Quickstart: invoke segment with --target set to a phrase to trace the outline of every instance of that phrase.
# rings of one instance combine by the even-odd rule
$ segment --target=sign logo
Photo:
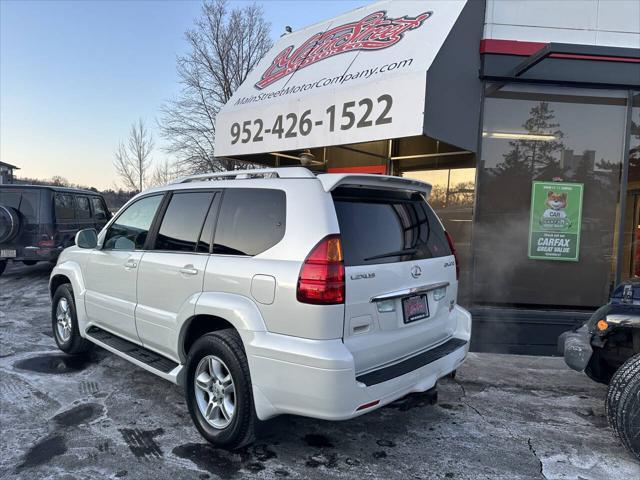
[[[327,31],[318,33],[312,36],[296,49],[291,45],[279,53],[255,85],[256,89],[262,89],[300,69],[310,66],[327,58],[348,52],[362,50],[380,50],[396,44],[403,38],[406,31],[417,29],[429,18],[434,14],[430,11],[424,12],[414,17],[405,16],[397,18],[387,18],[386,11],[381,10],[365,17],[358,21],[345,24],[335,27]]]
[[[416,265],[414,265],[411,269],[411,276],[416,279],[420,277],[422,272],[420,266]]]
[[[530,211],[528,257],[532,259],[543,260],[572,261],[578,261],[581,227],[583,193],[584,185],[575,183],[534,181],[532,185],[531,207]]]

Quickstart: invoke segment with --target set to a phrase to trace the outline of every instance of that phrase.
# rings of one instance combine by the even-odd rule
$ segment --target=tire
[[[613,376],[609,385],[605,402],[605,414],[612,429],[618,434],[618,406],[621,397],[626,387],[635,376],[640,376],[640,354],[637,354],[627,360],[617,371]]]
[[[36,265],[37,261],[33,260],[23,260],[22,263],[26,266],[32,266]]]
[[[192,419],[197,429],[204,438],[216,447],[235,449],[245,446],[254,440],[257,423],[253,399],[250,374],[246,356],[241,340],[237,332],[232,329],[225,329],[204,335],[195,342],[189,353],[186,364],[185,398]],[[226,380],[220,384],[215,381],[222,379]],[[229,386],[229,377],[231,381],[232,392]],[[209,415],[209,420],[205,419],[205,414]],[[196,378],[200,380],[197,387]]]
[[[8,260],[0,260],[0,277],[5,270],[8,262],[6,261]]]
[[[57,289],[52,300],[52,308],[51,312],[53,336],[60,350],[69,354],[77,354],[86,352],[92,347],[92,343],[80,336],[74,298],[72,288],[70,284],[62,284]]]
[[[0,205],[0,243],[6,243],[13,239],[18,234],[20,227],[20,217],[17,211],[11,207]]]
[[[635,374],[630,379],[623,390],[616,408],[617,412],[617,432],[622,442],[629,451],[640,461],[640,373],[636,370]],[[640,355],[635,355],[635,364],[640,366]]]

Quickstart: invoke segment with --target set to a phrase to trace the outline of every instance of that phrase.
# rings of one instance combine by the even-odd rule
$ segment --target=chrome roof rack
[[[284,167],[280,168],[251,169],[247,170],[237,170],[209,173],[184,177],[171,182],[171,184],[178,184],[202,181],[227,180],[270,178],[316,178],[314,174],[308,169],[303,167]]]

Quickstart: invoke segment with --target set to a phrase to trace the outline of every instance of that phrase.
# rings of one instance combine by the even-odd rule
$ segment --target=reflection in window
[[[576,307],[591,307],[604,303],[608,295],[614,243],[613,239],[622,155],[622,133],[625,129],[626,96],[613,91],[510,85],[500,88],[489,86],[485,101],[481,158],[478,176],[478,208],[474,233],[475,259],[474,297],[476,301],[498,304],[538,304]],[[584,183],[583,215],[579,259],[576,263],[529,259],[527,253],[532,180]]]
[[[65,220],[74,219],[74,212],[73,197],[70,195],[66,195],[56,194],[54,202],[56,219],[59,220]]]
[[[247,255],[252,256],[263,252],[275,245],[283,238],[285,230],[286,206],[286,199],[284,191],[268,189],[232,188],[225,190],[215,235],[213,253],[232,255]]]
[[[439,159],[435,166],[441,169],[402,172],[402,176],[427,182],[432,185],[432,190],[428,200],[447,230],[454,240],[456,248],[460,270],[460,278],[458,298],[461,304],[468,305],[471,300],[472,275],[471,247],[473,212],[476,190],[476,178],[475,157],[472,156],[460,163],[459,157],[449,158],[445,156]],[[442,168],[449,165],[453,168]]]
[[[87,219],[91,218],[91,213],[89,203],[89,198],[82,196],[76,196],[76,214],[78,219]]]
[[[159,230],[154,249],[172,251],[194,252],[205,219],[214,195],[212,192],[192,192],[188,193],[174,193],[167,208]]]
[[[155,195],[140,199],[129,206],[116,220],[109,228],[106,234],[104,245],[104,249],[125,250],[139,250],[143,248],[147,237],[148,232],[158,207],[162,199],[162,195]]]

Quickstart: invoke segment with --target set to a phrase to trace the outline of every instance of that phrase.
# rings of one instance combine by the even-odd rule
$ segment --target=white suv
[[[60,350],[77,354],[94,343],[167,380],[183,386],[190,414],[200,433],[215,445],[234,448],[251,442],[257,421],[285,413],[332,420],[349,419],[380,407],[411,392],[426,391],[461,365],[467,354],[471,330],[471,314],[456,304],[457,268],[452,241],[426,201],[431,185],[418,181],[379,175],[315,174],[300,166],[194,176],[138,194],[98,233],[86,229],[76,235],[76,246],[64,250],[50,278],[53,332]]]

